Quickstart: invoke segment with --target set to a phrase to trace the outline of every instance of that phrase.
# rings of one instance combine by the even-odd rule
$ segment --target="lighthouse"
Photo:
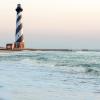
[[[16,10],[17,14],[16,21],[16,26],[15,39],[14,48],[24,49],[22,48],[24,48],[24,44],[23,31],[22,18],[22,14],[23,8],[22,10],[21,4],[18,4]]]
[[[23,31],[22,18],[22,14],[23,8],[22,10],[21,4],[18,4],[16,10],[17,14],[16,21],[16,27],[15,38],[15,42],[14,43],[10,43],[6,44],[6,49],[9,50],[7,49],[13,50],[14,49],[15,50],[20,49],[18,50],[23,49],[24,49],[24,44]]]

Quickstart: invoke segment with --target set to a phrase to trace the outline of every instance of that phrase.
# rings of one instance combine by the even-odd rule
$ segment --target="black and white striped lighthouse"
[[[21,8],[21,4],[18,4],[16,9],[17,15],[16,24],[16,28],[15,39],[15,43],[14,48],[24,48],[24,44],[23,31],[22,18],[22,13],[23,9]]]

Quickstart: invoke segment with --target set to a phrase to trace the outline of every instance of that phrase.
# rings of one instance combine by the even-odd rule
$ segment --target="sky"
[[[84,48],[91,49],[100,49],[100,0],[1,0],[0,3],[0,46],[5,46],[7,42],[8,43],[13,43],[15,40],[16,20],[16,14],[15,7],[16,9],[18,3],[21,3],[23,10],[24,10],[22,14],[23,16],[23,26],[25,46],[27,47],[34,48],[56,48],[80,49]]]

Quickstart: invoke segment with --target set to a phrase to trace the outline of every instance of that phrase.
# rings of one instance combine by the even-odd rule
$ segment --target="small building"
[[[8,44],[6,44],[6,49],[10,49],[10,50],[14,49],[14,44],[10,43]]]

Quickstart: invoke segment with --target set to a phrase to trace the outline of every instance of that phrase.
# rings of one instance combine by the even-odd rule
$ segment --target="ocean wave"
[[[98,64],[92,63],[88,64],[80,64],[76,66],[88,67],[100,67],[100,66],[99,62]]]
[[[74,65],[76,64],[66,63],[59,63],[61,64],[57,63],[59,64],[54,65],[59,68],[64,69],[65,72],[68,73],[78,73],[91,74],[100,75],[100,64],[80,64],[76,65],[78,64]]]
[[[87,74],[91,73],[96,74],[100,74],[100,64],[98,58],[99,60],[99,56],[97,54],[96,56],[91,56],[89,52],[87,53],[83,52],[85,53],[85,55],[80,52],[74,52],[70,53],[66,52],[49,52],[37,51],[33,52],[29,51],[24,51],[22,52],[6,52],[0,53],[0,61],[2,61],[6,63],[8,62],[6,61],[10,62],[10,63],[15,61],[17,64],[17,62],[23,65],[36,66],[48,67],[50,70],[59,71],[57,72],[72,73],[83,73]],[[95,63],[93,62],[94,60],[95,62]],[[85,56],[85,60],[84,58]],[[92,59],[91,61],[91,57]]]
[[[100,75],[100,69],[94,68],[87,68],[86,71],[86,73],[92,73],[90,74]]]

